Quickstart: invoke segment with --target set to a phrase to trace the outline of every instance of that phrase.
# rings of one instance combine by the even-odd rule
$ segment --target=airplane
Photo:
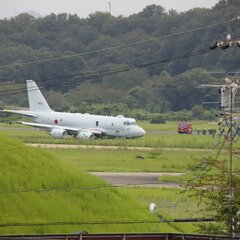
[[[122,115],[119,115],[115,117],[111,116],[94,115],[86,113],[77,113],[57,112],[52,110],[45,99],[37,85],[33,80],[26,80],[28,96],[29,106],[29,110],[1,110],[1,112],[13,113],[18,114],[32,118],[34,122],[30,122],[18,121],[17,123],[33,127],[36,127],[48,131],[51,136],[55,138],[64,138],[69,135],[71,135],[79,139],[91,139],[105,137],[113,137],[126,138],[128,139],[141,137],[145,135],[144,129],[137,125],[135,118],[127,118]]]

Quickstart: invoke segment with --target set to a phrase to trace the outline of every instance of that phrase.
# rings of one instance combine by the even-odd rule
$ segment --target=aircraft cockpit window
[[[127,125],[131,125],[130,122],[125,122],[122,124]]]

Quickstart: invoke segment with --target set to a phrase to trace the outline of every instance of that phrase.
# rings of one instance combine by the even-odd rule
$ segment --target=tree
[[[15,82],[24,84],[26,79],[34,79],[40,83],[48,90],[53,89],[63,93],[72,92],[77,85],[83,86],[84,82],[89,81],[91,88],[97,87],[100,92],[88,89],[92,96],[87,96],[88,102],[102,102],[106,103],[119,102],[127,103],[131,108],[136,107],[152,112],[163,113],[170,111],[190,110],[195,105],[201,105],[202,101],[217,102],[217,94],[212,91],[205,91],[195,88],[200,83],[212,83],[221,81],[202,73],[212,69],[219,69],[225,71],[230,71],[238,69],[239,51],[235,49],[210,51],[205,55],[198,54],[190,57],[193,51],[208,48],[216,38],[220,38],[228,32],[232,32],[237,37],[240,33],[237,21],[226,24],[215,25],[210,28],[201,28],[206,26],[226,20],[238,15],[239,0],[222,1],[212,9],[199,8],[180,13],[172,10],[168,12],[161,6],[153,4],[146,7],[139,13],[126,17],[121,16],[115,17],[106,12],[97,12],[84,19],[74,15],[64,13],[60,14],[51,14],[42,18],[35,18],[28,14],[21,14],[13,18],[0,20],[0,65],[15,65],[13,66],[0,66],[0,82]],[[86,96],[78,89],[76,95]],[[32,62],[34,63],[20,65],[25,62]],[[165,71],[170,76],[163,76]],[[51,58],[56,60],[42,61]],[[11,101],[9,98],[3,101]]]
[[[163,6],[153,4],[151,5],[150,5],[144,8],[143,11],[138,14],[139,16],[144,17],[154,17],[158,16],[159,17],[166,16],[166,11]]]
[[[234,219],[233,224],[235,233],[240,233],[240,228],[239,224],[240,220],[240,211],[239,213],[240,205],[240,187],[239,189],[240,180],[239,176],[240,170],[240,166],[235,166],[233,170],[234,171],[233,180],[234,197],[230,203],[229,194],[229,165],[227,160],[223,161],[215,158],[207,158],[201,160],[194,173],[191,179],[187,185],[188,190],[194,191],[194,197],[197,197],[206,206],[203,212],[205,212],[205,216],[214,218],[216,222],[215,225],[219,227],[211,230],[212,224],[208,227],[203,225],[199,225],[200,229],[209,234],[225,234],[230,232],[229,226],[232,218]],[[210,232],[215,231],[217,232]]]
[[[98,11],[93,14],[90,14],[89,17],[89,22],[96,28],[100,31],[102,30],[102,28],[104,25],[106,23],[111,19],[113,18],[110,13],[104,12],[100,12]]]
[[[192,114],[193,118],[199,119],[203,119],[202,118],[204,114],[204,110],[205,111],[203,107],[198,105],[194,105],[192,108]]]

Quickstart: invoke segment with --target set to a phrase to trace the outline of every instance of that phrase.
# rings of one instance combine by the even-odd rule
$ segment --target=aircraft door
[[[129,121],[125,121],[124,124],[124,129],[126,137],[131,137],[132,133],[132,129]]]

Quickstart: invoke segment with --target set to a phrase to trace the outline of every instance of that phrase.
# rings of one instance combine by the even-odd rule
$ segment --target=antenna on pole
[[[111,16],[111,1],[109,1],[109,12]]]

